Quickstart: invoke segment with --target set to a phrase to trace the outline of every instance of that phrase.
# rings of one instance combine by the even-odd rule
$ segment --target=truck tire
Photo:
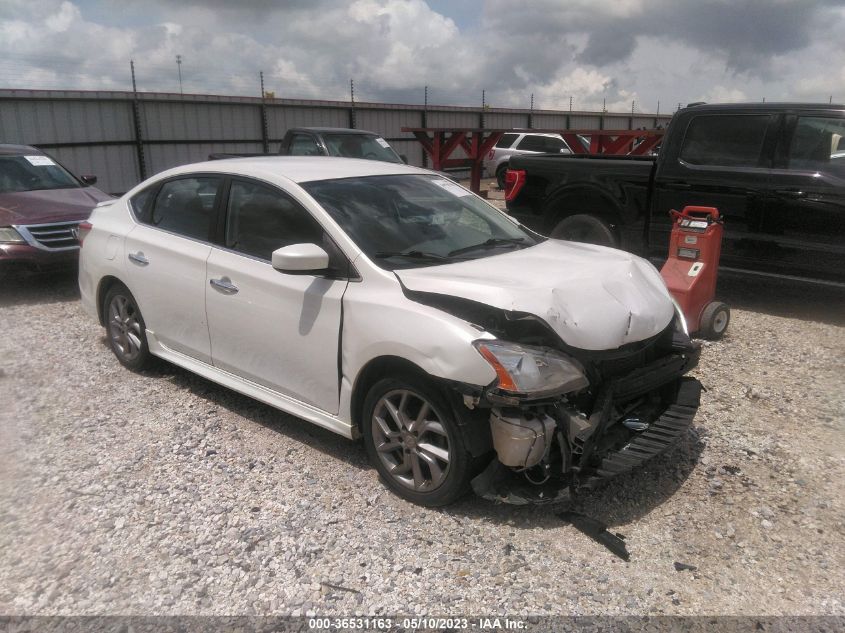
[[[720,340],[726,331],[730,321],[730,309],[725,303],[714,301],[708,304],[704,309],[700,321],[699,336],[708,340]]]
[[[563,219],[552,229],[550,237],[558,239],[587,243],[616,248],[619,244],[612,228],[602,219],[596,216],[587,214],[574,214]]]
[[[508,164],[504,163],[497,169],[495,174],[498,188],[501,190],[505,190],[505,175],[508,168]]]

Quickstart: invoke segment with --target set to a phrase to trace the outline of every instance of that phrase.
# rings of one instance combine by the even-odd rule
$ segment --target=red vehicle
[[[84,176],[77,178],[42,151],[30,146],[0,144],[0,273],[13,266],[38,269],[52,265],[72,263],[78,258],[77,225],[87,218],[96,204],[112,197],[91,185],[97,181],[95,176]]]

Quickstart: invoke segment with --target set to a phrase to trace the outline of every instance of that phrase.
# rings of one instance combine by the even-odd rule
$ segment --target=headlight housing
[[[22,243],[25,241],[18,232],[14,228],[10,227],[0,227],[0,243]]]
[[[577,361],[555,350],[550,349],[495,340],[479,340],[472,343],[495,370],[498,378],[498,388],[505,392],[535,397],[573,392],[581,390],[589,385],[583,369]]]

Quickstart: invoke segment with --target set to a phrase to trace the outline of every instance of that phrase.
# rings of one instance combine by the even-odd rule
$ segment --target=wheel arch
[[[110,289],[116,285],[121,285],[125,286],[125,283],[113,275],[105,275],[99,282],[96,294],[96,306],[98,319],[101,326],[105,326],[104,300]]]
[[[380,379],[385,376],[408,373],[438,382],[437,378],[431,375],[415,363],[399,356],[385,355],[371,359],[361,368],[356,377],[353,386],[350,405],[350,410],[353,426],[360,433],[363,429],[363,412],[364,402],[371,387]]]
[[[604,191],[596,187],[584,184],[566,187],[555,194],[545,205],[545,230],[548,235],[564,218],[574,215],[584,214],[597,216],[609,224],[618,238],[620,237],[618,228],[622,221],[623,215],[619,203]]]

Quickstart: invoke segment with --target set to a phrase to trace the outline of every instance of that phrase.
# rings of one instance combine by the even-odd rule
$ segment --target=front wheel
[[[425,506],[442,506],[453,502],[468,491],[471,474],[471,456],[464,446],[452,409],[437,386],[424,378],[410,375],[379,380],[370,390],[364,404],[363,435],[369,459],[387,486],[404,499]]]
[[[580,242],[617,248],[618,243],[613,230],[604,220],[596,216],[587,214],[577,214],[566,217],[552,229],[550,237],[564,240]]]

